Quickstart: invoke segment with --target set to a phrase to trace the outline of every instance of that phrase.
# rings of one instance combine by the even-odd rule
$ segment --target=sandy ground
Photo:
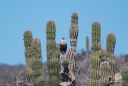
[[[115,81],[122,79],[122,77],[121,73],[116,73],[115,76]]]

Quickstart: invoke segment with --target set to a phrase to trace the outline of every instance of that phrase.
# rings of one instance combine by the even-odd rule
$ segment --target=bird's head
[[[66,42],[64,36],[61,41],[61,45],[62,43],[64,45]]]
[[[64,36],[62,39],[65,40]]]

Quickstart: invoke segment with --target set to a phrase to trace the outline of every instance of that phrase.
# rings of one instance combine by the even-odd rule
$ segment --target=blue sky
[[[127,54],[128,52],[127,45],[128,47],[128,1],[126,0],[120,1],[122,0],[0,0],[0,35],[1,39],[0,46],[0,63],[8,64],[10,65],[25,64],[24,48],[23,35],[24,31],[29,30],[31,30],[34,38],[39,38],[41,41],[42,54],[44,63],[47,59],[46,58],[46,25],[47,21],[52,20],[54,20],[56,24],[56,42],[59,43],[62,37],[65,37],[69,49],[69,29],[71,22],[71,15],[73,12],[77,12],[79,16],[78,22],[79,30],[78,40],[77,47],[77,52],[78,52],[83,48],[85,48],[85,40],[86,36],[89,36],[90,42],[90,46],[91,44],[91,26],[94,21],[99,21],[101,25],[101,40],[102,48],[106,50],[106,38],[107,34],[112,33],[116,34],[116,40],[115,55],[118,56],[121,54]],[[91,50],[91,45],[90,48]]]

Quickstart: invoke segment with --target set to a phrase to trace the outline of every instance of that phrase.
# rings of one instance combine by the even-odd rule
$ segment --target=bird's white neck
[[[61,44],[65,44],[66,42],[66,41],[62,39],[61,42]]]

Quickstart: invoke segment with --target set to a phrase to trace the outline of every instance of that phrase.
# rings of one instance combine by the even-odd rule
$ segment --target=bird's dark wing
[[[67,52],[67,43],[65,43],[65,49]]]
[[[60,51],[62,51],[62,45],[60,43]]]

